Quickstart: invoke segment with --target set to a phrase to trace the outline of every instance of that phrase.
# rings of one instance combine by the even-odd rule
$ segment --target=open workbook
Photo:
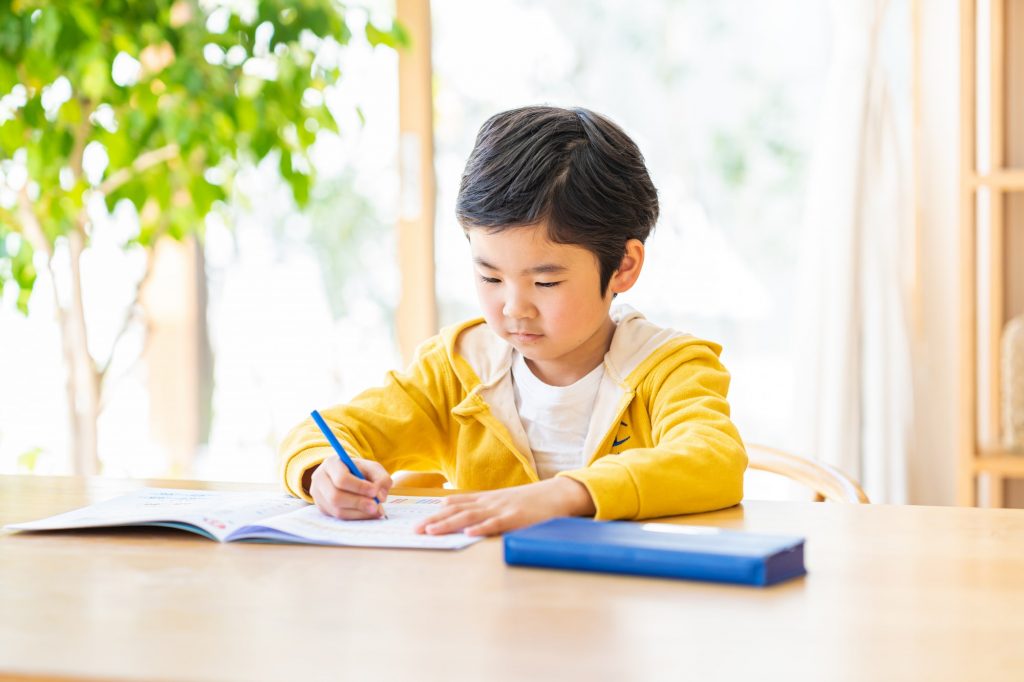
[[[248,541],[347,546],[434,549],[459,549],[482,539],[459,534],[432,536],[417,534],[413,529],[416,522],[438,510],[442,497],[392,496],[383,504],[388,518],[377,520],[343,521],[324,515],[314,506],[284,494],[253,492],[238,492],[145,488],[116,498],[40,520],[7,525],[6,530],[27,531],[61,530],[129,526],[158,526],[175,528],[199,534],[221,542]]]

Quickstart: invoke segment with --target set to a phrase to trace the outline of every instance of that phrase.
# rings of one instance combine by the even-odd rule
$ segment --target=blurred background
[[[416,344],[443,326],[477,314],[467,244],[453,214],[460,173],[480,124],[497,111],[534,103],[588,107],[614,119],[639,143],[661,197],[662,211],[639,286],[620,298],[657,323],[718,341],[731,373],[733,417],[745,438],[834,464],[861,482],[874,502],[1014,504],[1014,477],[1024,475],[1002,414],[992,335],[1024,310],[1019,251],[1024,251],[1012,169],[1007,186],[976,181],[1012,165],[1014,102],[1020,99],[1020,48],[1021,3],[983,3],[966,31],[959,3],[900,0],[727,2],[584,0],[385,0],[356,3],[163,0],[158,2],[2,3],[0,24],[0,472],[275,481],[278,441],[312,409],[344,401],[409,360]],[[748,496],[790,496],[788,486],[753,478]],[[961,240],[967,224],[971,234],[998,234],[978,248]],[[986,453],[1002,463],[989,469],[975,463]]]

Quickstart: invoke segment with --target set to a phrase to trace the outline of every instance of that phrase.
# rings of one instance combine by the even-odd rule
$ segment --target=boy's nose
[[[510,294],[506,299],[502,311],[505,316],[512,319],[520,319],[532,317],[534,309],[532,305],[526,297]]]

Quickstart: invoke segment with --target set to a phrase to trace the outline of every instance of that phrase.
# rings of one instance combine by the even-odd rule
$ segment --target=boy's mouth
[[[543,336],[542,334],[523,332],[509,331],[508,335],[515,340],[519,342],[529,342],[538,340]]]

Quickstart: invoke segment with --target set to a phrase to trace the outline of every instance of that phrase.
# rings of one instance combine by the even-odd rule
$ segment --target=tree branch
[[[106,407],[106,397],[111,389],[108,376],[108,372],[113,362],[117,347],[133,320],[138,316],[139,302],[143,288],[152,275],[155,261],[155,251],[151,249],[146,249],[147,259],[145,272],[136,285],[132,302],[127,309],[121,326],[111,346],[110,353],[99,374],[100,413]],[[123,374],[116,378],[121,379],[144,357],[150,338],[150,331],[148,322],[143,317],[143,321],[147,328],[143,338],[143,349]],[[169,222],[165,219],[161,219],[154,234],[154,245],[167,230]]]
[[[38,217],[32,210],[32,201],[28,195],[26,184],[18,191],[18,214],[25,235],[35,251],[46,254],[48,263],[53,256],[53,248],[46,236]]]
[[[84,151],[92,126],[90,119],[94,106],[88,100],[78,99],[82,107],[82,119],[74,132],[74,144],[69,159],[69,163],[73,176],[77,180],[83,176],[83,165]],[[88,220],[87,213],[87,206],[83,206],[75,222],[75,228],[85,237],[85,226]]]
[[[122,338],[126,333],[132,322],[136,319],[141,293],[152,274],[154,259],[152,250],[147,250],[147,256],[146,267],[143,275],[136,284],[132,300],[127,308],[120,328],[110,348],[110,352],[106,361],[98,371],[102,395],[102,388],[105,377],[113,362],[117,348]],[[165,230],[161,227],[154,236],[154,243]]]
[[[142,154],[129,166],[118,170],[98,186],[98,191],[105,195],[109,195],[131,180],[135,176],[150,168],[178,157],[181,148],[176,144],[170,144]]]
[[[73,173],[77,180],[83,173],[83,163],[84,151],[89,135],[93,126],[90,118],[95,107],[90,101],[79,98],[82,109],[82,119],[75,131],[74,136],[74,143],[71,154],[69,158],[69,162]]]
[[[142,347],[125,370],[119,374],[107,378],[99,397],[99,411],[101,415],[106,408],[106,404],[113,390],[123,381],[130,376],[132,371],[140,362],[145,355],[146,351],[150,348],[150,341],[153,337],[153,326],[144,317],[141,322],[145,330],[142,335]]]

